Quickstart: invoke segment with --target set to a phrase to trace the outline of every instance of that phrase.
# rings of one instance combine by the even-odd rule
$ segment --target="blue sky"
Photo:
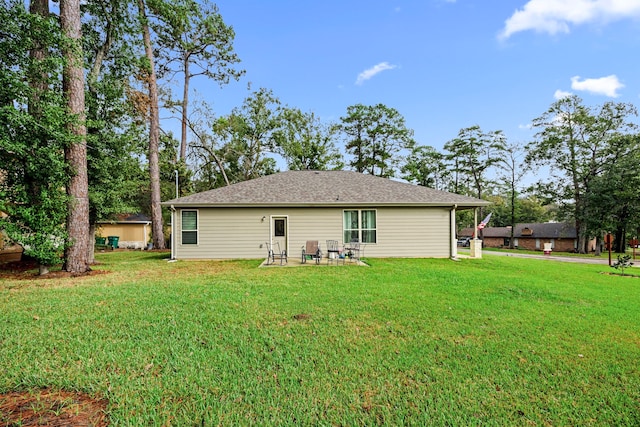
[[[247,86],[269,88],[286,105],[315,113],[325,121],[338,121],[349,105],[382,103],[399,111],[413,130],[418,143],[440,149],[463,128],[477,124],[485,131],[503,130],[510,142],[528,142],[532,136],[529,123],[544,112],[560,95],[576,93],[589,105],[599,105],[610,100],[640,105],[640,75],[638,68],[640,49],[640,0],[329,0],[319,1],[291,0],[221,0],[216,2],[226,23],[233,26],[236,32],[235,48],[247,72],[241,81],[221,87],[203,80],[193,82],[203,98],[210,102],[217,116],[226,114],[249,94]]]

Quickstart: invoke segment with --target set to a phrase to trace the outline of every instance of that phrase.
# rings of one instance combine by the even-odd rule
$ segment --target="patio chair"
[[[269,242],[265,242],[268,250],[268,256],[266,261],[266,265],[270,265],[274,264],[276,259],[280,259],[280,266],[288,262],[286,250],[281,250],[280,247],[279,242],[276,242],[275,245]],[[277,251],[275,250],[277,246]]]
[[[344,248],[345,254],[351,261],[360,261],[361,251],[361,245],[359,239],[354,238]]]
[[[322,253],[318,240],[312,241],[306,241],[306,245],[302,249],[302,264],[306,263],[307,258],[315,260],[316,264],[319,264],[322,257]]]
[[[337,240],[326,240],[327,248],[327,254],[328,252],[327,264],[335,262],[337,266],[342,259],[343,265],[345,260],[339,248]]]

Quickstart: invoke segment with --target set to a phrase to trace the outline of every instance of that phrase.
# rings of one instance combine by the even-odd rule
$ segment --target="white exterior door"
[[[273,246],[274,251],[278,251],[278,245],[281,252],[285,250],[289,253],[287,245],[288,245],[288,221],[286,216],[273,216],[271,220],[271,242]]]

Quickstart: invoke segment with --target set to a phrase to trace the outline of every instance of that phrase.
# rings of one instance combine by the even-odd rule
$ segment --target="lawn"
[[[6,280],[0,283],[0,393],[47,388],[84,392],[108,400],[107,413],[112,425],[604,425],[640,425],[640,279],[600,274],[611,270],[605,266],[571,264],[486,255],[482,260],[372,259],[369,266],[313,266],[302,268],[257,268],[260,261],[166,262],[166,253],[116,252],[97,255],[105,274],[73,279]]]

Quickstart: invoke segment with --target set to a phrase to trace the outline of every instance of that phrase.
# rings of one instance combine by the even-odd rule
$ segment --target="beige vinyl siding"
[[[135,223],[130,224],[124,223],[116,223],[112,224],[99,224],[96,229],[96,235],[104,237],[113,236],[119,236],[119,247],[124,248],[133,247],[138,248],[142,248],[146,247],[147,243],[150,239],[151,235],[151,226],[143,224]]]
[[[443,208],[401,207],[377,208],[377,243],[365,245],[364,257],[441,257],[448,258],[450,254],[451,239],[450,234],[450,209]]]
[[[256,259],[267,257],[265,244],[270,238],[270,221],[272,216],[287,216],[287,249],[290,257],[299,257],[306,240],[319,240],[322,251],[326,253],[326,240],[337,240],[342,247],[343,231],[343,211],[354,208],[346,206],[327,208],[321,207],[295,208],[198,208],[198,245],[182,245],[180,239],[181,233],[179,220],[176,225],[176,257],[180,259],[233,259],[237,258]],[[377,231],[377,244],[366,244],[364,253],[365,257],[448,257],[450,248],[449,223],[449,208],[391,208],[361,207],[357,209],[376,209]],[[180,219],[180,208],[176,216]]]

